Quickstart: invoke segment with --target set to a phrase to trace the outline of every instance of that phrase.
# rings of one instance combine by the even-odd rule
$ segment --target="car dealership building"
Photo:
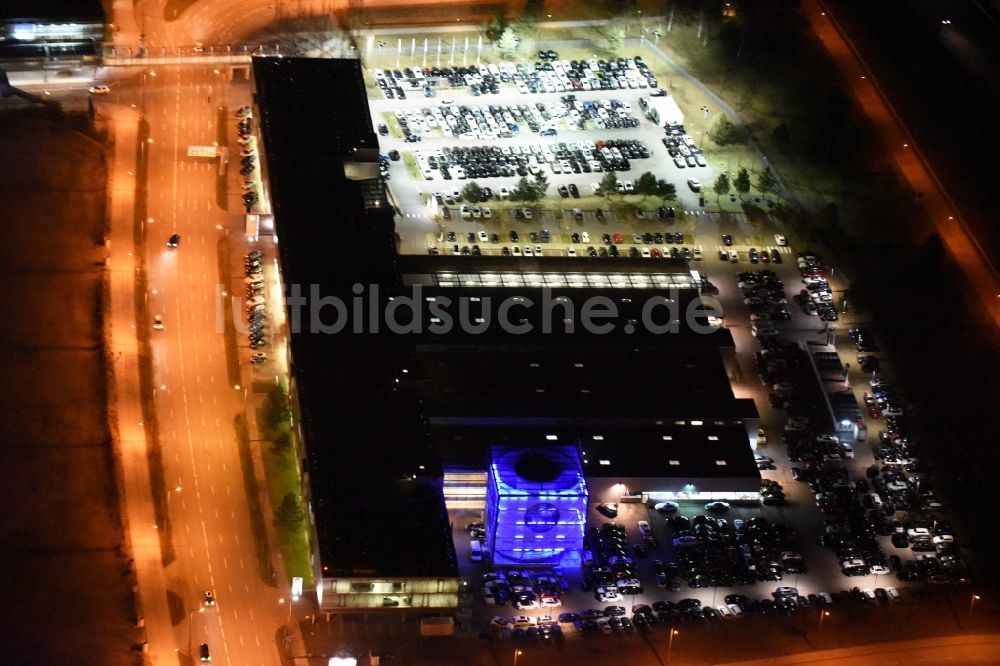
[[[578,563],[588,505],[600,502],[672,499],[756,501],[761,484],[750,443],[759,423],[753,400],[735,398],[728,380],[735,347],[729,330],[711,324],[700,302],[703,280],[685,261],[559,257],[409,256],[397,254],[393,211],[376,168],[379,151],[358,60],[258,58],[253,61],[256,102],[284,285],[317,285],[319,295],[343,300],[346,324],[339,332],[289,331],[290,393],[295,402],[320,611],[330,613],[387,611],[426,614],[456,607],[461,586],[447,508],[481,508],[486,524],[485,558],[498,566]],[[600,311],[600,327],[586,318]]]

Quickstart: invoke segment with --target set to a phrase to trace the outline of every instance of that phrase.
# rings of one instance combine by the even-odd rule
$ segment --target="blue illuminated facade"
[[[486,550],[495,565],[549,565],[578,566],[583,545],[588,494],[577,447],[565,445],[541,448],[492,447],[485,508]]]

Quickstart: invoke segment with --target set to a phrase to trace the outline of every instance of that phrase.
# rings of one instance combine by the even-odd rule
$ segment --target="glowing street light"
[[[819,627],[818,631],[821,631],[824,619],[830,615],[830,611],[822,611],[820,614],[819,623]]]
[[[972,615],[976,601],[981,599],[980,595],[972,593],[970,601],[969,618],[971,620]]]
[[[514,649],[513,662],[513,666],[516,666],[518,661],[518,657],[522,655],[523,654],[522,650],[518,649]]]
[[[679,634],[678,630],[671,628],[669,636],[667,657],[667,661],[669,661],[671,657],[672,648],[672,644],[675,636]]]

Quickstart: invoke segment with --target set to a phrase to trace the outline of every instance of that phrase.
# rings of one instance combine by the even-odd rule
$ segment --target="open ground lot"
[[[27,117],[9,117],[0,122],[0,152],[7,157],[0,166],[0,190],[6,203],[4,217],[5,240],[0,249],[7,301],[12,313],[0,333],[0,364],[7,372],[0,394],[0,495],[5,517],[0,532],[0,560],[5,575],[2,661],[23,664],[127,664],[136,637],[127,563],[121,549],[123,537],[107,416],[106,377],[101,318],[105,192],[104,148],[100,143],[71,130],[67,123]]]

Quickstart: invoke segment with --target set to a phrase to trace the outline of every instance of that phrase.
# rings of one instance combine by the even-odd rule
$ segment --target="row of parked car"
[[[864,399],[870,417],[883,420],[885,427],[878,432],[878,443],[871,448],[877,463],[866,470],[872,490],[863,497],[863,503],[878,526],[880,535],[890,535],[893,547],[900,549],[909,549],[916,553],[914,559],[903,562],[897,555],[889,559],[900,580],[924,580],[933,584],[962,583],[970,581],[969,567],[961,557],[955,531],[939,515],[945,508],[933,489],[933,480],[918,456],[918,443],[911,435],[906,418],[905,400],[895,384],[882,373],[878,356],[879,346],[869,330],[863,327],[849,329],[849,336],[859,353],[858,364],[870,375]],[[898,520],[896,514],[905,511],[906,520]]]
[[[806,314],[819,317],[824,321],[831,322],[839,320],[838,310],[834,300],[825,269],[820,258],[813,252],[802,252],[797,257],[797,265],[802,278],[803,288],[793,298]]]
[[[246,291],[246,315],[249,326],[248,336],[251,348],[256,350],[266,345],[266,307],[264,299],[264,283],[262,271],[262,253],[258,250],[253,250],[244,258]],[[251,363],[262,363],[267,358],[261,352],[251,356]]]
[[[550,93],[572,91],[631,89],[657,89],[658,82],[640,55],[633,58],[612,58],[608,60],[594,58],[587,60],[558,60],[558,53],[554,59],[547,56],[553,51],[546,51],[546,58],[540,58],[536,63],[516,66],[510,79],[521,94],[536,93]]]
[[[465,147],[443,147],[430,152],[414,151],[414,156],[426,180],[434,179],[436,172],[443,180],[525,176],[542,173],[546,169],[556,174],[632,170],[631,159],[647,159],[650,154],[641,141],[634,140],[580,141],[581,142],[525,145],[489,145]],[[390,154],[390,159],[399,156]]]
[[[737,276],[737,285],[743,297],[743,302],[750,312],[751,332],[759,341],[779,335],[778,322],[791,320],[791,315],[787,308],[787,299],[785,298],[784,285],[775,272],[768,269],[761,270],[740,272]]]
[[[720,605],[703,605],[699,599],[687,598],[676,601],[663,600],[648,604],[639,603],[631,605],[631,614],[625,606],[614,605],[599,609],[586,608],[578,612],[562,612],[557,616],[545,615],[534,617],[521,615],[510,618],[495,616],[489,626],[503,637],[542,639],[561,638],[569,628],[583,634],[611,634],[623,632],[655,630],[660,627],[673,629],[678,623],[720,620],[736,620],[748,615],[793,614],[811,609],[822,610],[837,606],[851,606],[902,603],[902,595],[893,587],[869,589],[854,588],[833,593],[823,592],[805,595],[800,594],[797,588],[782,586],[773,591],[770,598],[754,598],[741,594],[727,594]]]

